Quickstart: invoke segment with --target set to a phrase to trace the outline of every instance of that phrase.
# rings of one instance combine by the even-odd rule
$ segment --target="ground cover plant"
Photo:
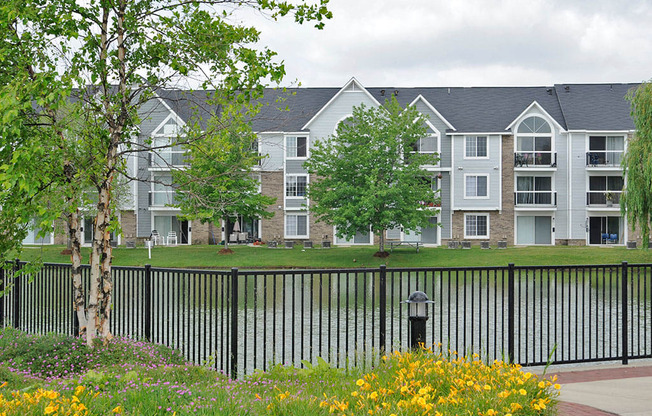
[[[422,414],[427,415],[462,414],[487,415],[552,415],[559,385],[498,361],[489,366],[476,357],[459,357],[454,353],[425,351],[387,354],[374,369],[336,369],[324,362],[299,369],[277,365],[266,373],[258,372],[239,380],[233,380],[207,367],[186,363],[179,353],[165,347],[124,339],[113,340],[105,346],[90,350],[79,340],[57,335],[28,335],[10,328],[0,331],[0,415],[8,415],[195,415],[349,415],[370,414],[391,416]]]
[[[648,250],[629,250],[624,247],[573,247],[565,246],[509,247],[505,249],[492,248],[487,251],[475,246],[468,250],[426,247],[417,252],[412,247],[401,247],[393,251],[389,257],[382,259],[373,256],[378,248],[373,246],[333,247],[329,249],[296,247],[292,249],[269,249],[265,245],[254,247],[242,245],[230,246],[234,253],[230,255],[218,255],[221,246],[207,245],[194,246],[158,247],[152,250],[152,258],[148,259],[148,250],[142,247],[134,249],[118,248],[113,250],[113,265],[130,266],[141,266],[148,264],[159,267],[226,269],[237,267],[244,269],[309,268],[342,268],[375,267],[385,263],[388,267],[439,267],[504,266],[514,262],[517,266],[532,265],[616,264],[626,261],[633,263],[652,263],[652,253]],[[23,250],[20,260],[31,261],[41,258],[44,262],[63,263],[69,262],[69,256],[62,255],[63,246],[37,246]],[[82,256],[86,263],[89,257],[89,249],[82,249]]]

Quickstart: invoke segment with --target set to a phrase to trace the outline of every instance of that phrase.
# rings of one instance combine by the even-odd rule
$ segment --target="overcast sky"
[[[334,15],[323,30],[316,30],[311,24],[297,25],[288,20],[276,22],[262,19],[247,20],[263,32],[261,42],[277,52],[285,63],[287,75],[283,85],[290,85],[296,79],[304,86],[341,86],[353,76],[365,86],[510,86],[551,85],[557,83],[579,83],[638,82],[652,78],[652,1],[638,0],[504,0],[331,0],[329,6]]]

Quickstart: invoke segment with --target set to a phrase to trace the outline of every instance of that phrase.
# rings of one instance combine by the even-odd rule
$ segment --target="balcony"
[[[537,206],[552,207],[557,206],[557,192],[553,191],[518,191],[514,193],[514,197],[515,205],[519,207]]]
[[[557,156],[556,152],[544,151],[532,151],[530,152],[516,152],[514,156],[514,167],[548,168],[557,166]]]
[[[587,192],[587,206],[610,207],[614,205],[619,205],[620,198],[622,191],[614,191],[601,190],[597,191],[591,191]]]
[[[148,166],[151,168],[161,168],[168,169],[175,166],[182,166],[187,165],[187,156],[184,151],[167,151],[163,152],[159,152],[155,153],[151,152],[148,155]]]
[[[162,191],[149,191],[149,206],[154,207],[164,207],[177,204],[175,191],[164,190]]]
[[[593,167],[620,167],[624,152],[625,151],[620,150],[616,151],[590,151],[586,153],[586,166]]]

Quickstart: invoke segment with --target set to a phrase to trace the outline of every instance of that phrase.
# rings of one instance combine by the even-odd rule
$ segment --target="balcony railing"
[[[163,207],[176,204],[177,203],[175,190],[169,191],[166,190],[162,191],[149,191],[149,205],[155,207]]]
[[[187,164],[187,157],[183,151],[166,151],[168,152],[149,153],[149,167],[156,168],[168,168],[172,166],[182,166]]]
[[[557,156],[556,152],[544,151],[533,151],[531,152],[516,152],[514,156],[514,167],[557,167]]]
[[[532,205],[545,206],[557,206],[557,192],[553,191],[518,191],[514,193],[514,200],[516,206],[528,206]]]
[[[622,191],[614,191],[601,190],[597,191],[591,191],[587,192],[587,206],[610,206],[619,204],[620,198]]]
[[[617,151],[591,151],[586,153],[586,166],[590,166],[594,167],[599,166],[606,166],[604,167],[614,166],[619,167],[621,163],[623,157],[624,151],[621,150]]]

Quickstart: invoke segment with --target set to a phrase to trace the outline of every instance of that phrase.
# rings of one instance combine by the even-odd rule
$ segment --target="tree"
[[[22,203],[29,207],[28,214],[39,213],[49,220],[50,213],[63,207],[71,237],[79,237],[79,208],[82,193],[88,183],[94,188],[97,213],[94,224],[91,260],[91,282],[87,305],[83,305],[84,293],[74,294],[81,304],[80,324],[85,326],[88,345],[98,336],[110,340],[109,328],[112,290],[110,232],[116,228],[114,189],[117,178],[125,173],[125,159],[130,153],[152,150],[138,141],[139,109],[155,96],[157,89],[174,87],[185,79],[192,78],[203,88],[215,90],[209,99],[218,104],[233,102],[243,105],[260,96],[266,82],[279,82],[284,74],[283,65],[275,62],[273,51],[253,49],[260,33],[254,28],[233,23],[240,8],[250,8],[274,18],[291,15],[297,23],[313,20],[320,29],[324,20],[331,17],[324,0],[312,5],[270,0],[7,0],[0,5],[0,78],[3,82],[0,93],[0,119],[4,125],[0,147],[7,157],[0,167],[0,202],[4,203],[1,225],[25,218],[18,213]],[[46,170],[25,171],[23,167],[16,168],[18,155],[29,165],[41,158],[47,160]],[[75,103],[81,118],[68,118],[63,103]],[[10,231],[0,231],[18,245],[21,232],[15,225]],[[73,280],[81,258],[78,247],[73,243]],[[67,130],[68,120],[81,120],[84,124],[78,132]],[[25,136],[36,130],[43,143]],[[87,161],[73,157],[87,151]],[[16,189],[19,196],[11,197]]]
[[[265,209],[275,202],[275,198],[261,195],[258,189],[260,184],[258,178],[252,174],[253,168],[258,165],[261,159],[256,150],[257,137],[244,120],[243,113],[234,109],[222,109],[222,114],[211,118],[211,122],[218,124],[207,129],[214,133],[201,140],[188,140],[188,169],[173,170],[174,183],[178,185],[176,195],[177,205],[188,219],[198,219],[204,222],[218,223],[221,219],[226,224],[228,218],[237,215],[248,217],[269,218],[274,214]],[[226,235],[224,253],[230,253],[228,246],[228,235]]]
[[[383,257],[387,255],[384,250],[385,231],[398,227],[411,231],[428,226],[430,217],[439,211],[433,208],[440,200],[431,187],[432,173],[423,169],[423,165],[435,165],[438,159],[435,154],[421,153],[414,151],[419,140],[427,136],[426,119],[413,107],[402,108],[393,96],[385,105],[377,108],[354,107],[352,117],[339,124],[335,134],[318,143],[312,148],[310,160],[306,164],[307,170],[316,177],[309,186],[308,195],[314,206],[310,207],[319,220],[337,226],[337,237],[353,237],[357,232],[367,233],[371,231],[380,237],[378,256]]]
[[[622,164],[626,177],[625,185],[620,200],[621,213],[626,217],[633,230],[639,224],[642,231],[643,247],[647,248],[647,242],[650,236],[650,221],[652,217],[652,83],[644,82],[635,90],[629,92],[627,97],[631,104],[631,113],[636,129],[634,136],[629,140],[627,148],[623,158]]]

